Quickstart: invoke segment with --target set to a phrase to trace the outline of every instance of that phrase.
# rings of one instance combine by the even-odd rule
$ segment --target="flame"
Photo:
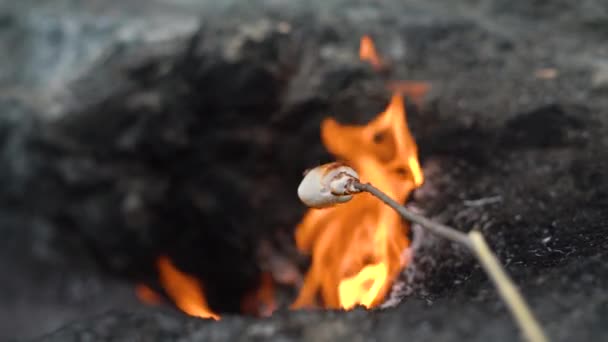
[[[382,60],[376,50],[375,45],[373,41],[370,36],[366,35],[361,37],[360,43],[359,56],[361,60],[370,63],[375,70],[379,70],[383,68],[383,64]]]
[[[421,106],[423,98],[428,92],[431,86],[429,82],[421,81],[395,80],[386,82],[388,90],[394,93],[399,93],[410,99],[419,106]],[[372,39],[369,35],[365,35],[360,38],[359,56],[360,60],[367,62],[377,71],[382,71],[387,65],[385,61],[376,50],[375,45]]]
[[[204,318],[210,318],[218,321],[220,317],[209,309],[203,290],[197,279],[184,273],[176,268],[168,257],[162,255],[157,261],[157,265],[159,272],[159,279],[161,284],[164,288],[168,295],[175,303],[179,308],[189,315]]]
[[[379,305],[386,295],[394,279],[405,266],[406,260],[400,256],[410,243],[406,235],[407,226],[395,212],[370,195],[364,193],[356,196],[349,202],[329,209],[309,209],[296,229],[296,242],[299,249],[303,252],[312,254],[312,263],[298,296],[291,308],[316,307],[320,295],[323,307],[350,309],[359,304],[369,308]],[[324,120],[321,126],[322,140],[329,152],[353,166],[358,172],[363,182],[370,182],[399,202],[404,202],[411,191],[422,184],[424,179],[417,157],[417,147],[407,125],[403,100],[399,93],[395,93],[388,107],[367,125],[361,126],[342,125],[330,118]]]

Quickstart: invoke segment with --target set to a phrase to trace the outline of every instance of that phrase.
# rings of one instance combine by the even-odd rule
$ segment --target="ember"
[[[144,284],[138,284],[136,287],[136,296],[143,302],[149,305],[158,305],[162,303],[162,299],[161,298],[156,292],[146,285]]]
[[[361,38],[360,45],[359,56],[362,61],[366,61],[376,70],[381,70],[384,66],[384,64],[377,52],[373,41],[370,36],[365,35]]]
[[[277,309],[277,305],[275,297],[274,281],[270,273],[266,272],[262,274],[260,286],[256,291],[246,296],[242,302],[241,306],[241,310],[243,313],[257,316],[266,317],[271,316],[273,312]]]

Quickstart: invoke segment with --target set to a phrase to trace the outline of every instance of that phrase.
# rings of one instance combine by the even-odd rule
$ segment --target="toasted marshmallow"
[[[298,188],[298,195],[301,201],[308,206],[314,208],[324,208],[333,206],[337,204],[347,202],[352,199],[353,195],[360,191],[353,186],[359,181],[359,177],[355,170],[345,164],[337,162],[332,162],[314,168],[306,172],[303,179]]]

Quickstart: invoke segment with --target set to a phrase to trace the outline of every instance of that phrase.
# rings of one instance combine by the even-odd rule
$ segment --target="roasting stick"
[[[342,163],[335,162],[322,165],[307,171],[298,189],[298,195],[302,202],[312,208],[325,208],[347,202],[355,195],[361,192],[366,192],[376,197],[400,214],[403,218],[420,225],[428,230],[449,240],[465,245],[478,259],[498,290],[499,294],[506,304],[526,338],[530,342],[547,342],[548,339],[517,288],[487,244],[481,233],[474,230],[466,234],[446,225],[437,223],[421,215],[414,213],[398,203],[383,192],[369,183],[365,184],[359,181],[359,176],[354,169]]]
[[[546,342],[548,340],[538,322],[535,318],[522,296],[494,254],[490,249],[481,233],[474,230],[466,234],[444,225],[434,222],[423,216],[415,213],[409,210],[369,183],[365,184],[356,181],[353,185],[356,189],[370,193],[395,210],[403,217],[408,220],[416,223],[436,234],[452,241],[458,242],[468,247],[477,257],[497,288],[502,298],[507,305],[518,324],[529,342]]]

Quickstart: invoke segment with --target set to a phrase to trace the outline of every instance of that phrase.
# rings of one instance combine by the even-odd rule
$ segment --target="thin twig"
[[[404,218],[413,222],[417,223],[436,234],[453,241],[458,242],[470,248],[472,247],[471,241],[469,239],[466,234],[444,225],[434,222],[423,216],[415,213],[407,209],[398,203],[381,191],[370,184],[355,183],[354,187],[360,190],[368,192],[376,197],[395,210]]]
[[[469,248],[478,259],[498,290],[499,294],[507,305],[514,318],[528,341],[533,342],[547,342],[548,340],[540,325],[534,316],[517,288],[488,246],[480,232],[476,231],[472,231],[467,234],[463,233],[445,225],[437,223],[421,215],[414,213],[392,199],[387,195],[369,183],[365,184],[357,182],[353,185],[358,190],[367,192],[378,198],[399,213],[403,218],[416,223],[434,233],[452,241],[460,243]]]
[[[521,328],[523,330],[529,341],[547,341],[547,338],[532,313],[525,301],[508,275],[488,246],[482,234],[478,231],[473,230],[468,234],[473,246],[473,250],[482,265],[494,283],[503,299]]]

